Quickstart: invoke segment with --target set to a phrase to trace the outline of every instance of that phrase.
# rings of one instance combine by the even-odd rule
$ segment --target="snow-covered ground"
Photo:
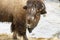
[[[47,13],[46,17],[44,17],[42,16],[40,21],[39,22],[39,23],[36,28],[35,28],[31,34],[35,34],[30,36],[34,37],[38,37],[36,38],[42,37],[40,38],[44,37],[42,38],[49,38],[53,36],[51,35],[58,33],[56,32],[60,32],[60,12],[59,3],[53,2],[45,2],[47,11]]]
[[[1,33],[6,34],[6,33],[9,34],[11,33],[11,29],[10,31],[11,27],[10,28],[11,24],[11,23],[2,22],[4,23],[0,22],[0,34],[3,34]]]
[[[49,38],[52,37],[53,34],[56,34],[57,32],[60,32],[60,7],[59,6],[60,4],[55,2],[45,2],[46,5],[47,14],[46,14],[46,17],[43,17],[43,15],[41,15],[41,20],[39,22],[36,28],[32,31],[32,33],[30,33],[30,36],[32,36],[32,37],[37,37],[38,38],[38,37],[41,37],[42,38],[43,37],[43,38]],[[11,30],[10,29],[11,27],[10,27],[11,26],[11,23],[0,23],[0,33],[7,33],[8,34],[11,33]],[[29,34],[28,31],[27,34]],[[28,36],[28,35],[27,36]]]

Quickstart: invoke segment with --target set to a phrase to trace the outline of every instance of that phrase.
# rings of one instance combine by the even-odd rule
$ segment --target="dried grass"
[[[0,40],[13,40],[11,35],[9,34],[10,35],[4,34],[0,34]],[[31,38],[31,37],[27,39],[32,40],[60,40],[60,39],[56,38],[58,37],[48,38]],[[22,38],[22,37],[21,36],[21,38]],[[21,40],[21,39],[20,38],[20,40]]]

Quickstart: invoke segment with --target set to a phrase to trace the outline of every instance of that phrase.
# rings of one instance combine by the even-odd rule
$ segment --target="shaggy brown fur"
[[[24,40],[28,40],[26,36],[26,13],[27,13],[25,9],[22,8],[25,6],[26,6],[28,0],[0,0],[0,22],[12,22],[11,29],[13,33],[14,31],[13,36],[14,37],[12,38],[17,39],[17,37],[16,32],[19,36],[23,36],[24,38]],[[34,24],[36,23],[37,24],[40,18],[40,16],[36,16],[37,19],[35,20],[37,20]],[[44,9],[43,11],[45,11]],[[38,0],[36,0],[36,1],[37,1]],[[43,12],[42,11],[42,13],[43,13]]]
[[[26,21],[25,22],[26,18],[25,20],[26,16],[26,13],[24,9],[23,8],[26,4],[27,0],[0,0],[0,22],[12,22],[11,28],[12,32],[14,32],[13,36],[15,37],[13,38],[17,38],[14,36],[16,36],[15,32],[19,34],[17,35],[25,36],[26,34],[26,25],[25,27]]]
[[[40,16],[41,14],[46,14],[46,10],[45,10],[46,7],[45,7],[45,4],[41,1],[40,0],[29,0],[27,1],[27,5],[23,8],[26,9],[28,14],[27,17],[26,17],[27,19],[26,19],[27,21],[26,21],[26,24],[29,24],[27,25],[29,32],[32,32],[33,29],[36,27],[40,19]],[[34,18],[33,20],[31,20],[32,17],[30,16],[33,15]],[[33,13],[33,11],[31,11],[32,10],[32,8],[35,8],[33,10],[36,11]],[[35,9],[35,10],[34,10]],[[32,14],[31,13],[32,13]],[[29,26],[30,26],[30,27]]]

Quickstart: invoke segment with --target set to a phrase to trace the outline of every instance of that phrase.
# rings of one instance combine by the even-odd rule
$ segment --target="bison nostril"
[[[28,19],[28,24],[30,24],[34,21],[34,17],[32,17]]]
[[[28,20],[28,24],[30,24],[30,20]]]

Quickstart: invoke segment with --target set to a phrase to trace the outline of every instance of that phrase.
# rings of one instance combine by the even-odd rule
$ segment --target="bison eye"
[[[27,6],[25,6],[22,8],[26,10],[27,8]]]

